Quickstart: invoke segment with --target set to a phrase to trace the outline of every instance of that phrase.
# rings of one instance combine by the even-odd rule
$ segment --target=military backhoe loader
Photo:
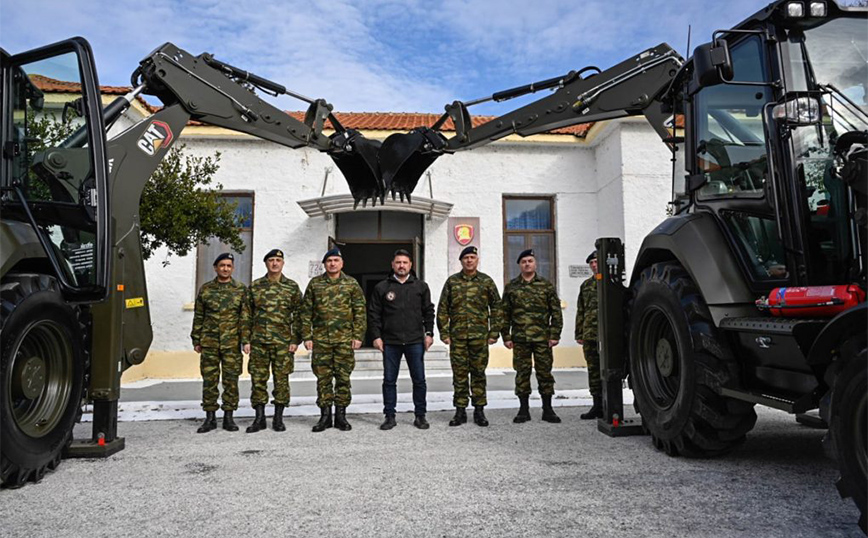
[[[124,448],[124,439],[117,436],[117,409],[122,371],[145,360],[152,337],[140,238],[139,201],[146,182],[190,120],[239,131],[291,148],[312,148],[328,153],[359,186],[376,183],[376,163],[365,161],[366,155],[375,157],[378,143],[359,139],[356,131],[343,129],[326,101],[297,95],[280,85],[217,60],[209,54],[194,56],[168,43],[148,54],[131,77],[132,91],[103,107],[91,48],[84,39],[76,38],[13,56],[0,49],[0,120],[0,208],[0,275],[2,279],[0,321],[0,485],[12,488],[38,479],[57,466],[64,454],[71,457],[105,457]],[[75,122],[76,130],[56,147],[35,151],[42,144],[28,130],[29,121],[50,114]],[[109,140],[106,131],[143,93],[157,97],[164,107]],[[273,95],[287,94],[310,104],[303,122],[298,121],[258,97],[256,91]],[[91,439],[72,441],[72,431],[84,403],[92,404],[93,428]],[[336,132],[329,138],[321,133],[328,120]]]
[[[866,347],[866,256],[868,173],[868,8],[840,8],[835,2],[779,0],[730,29],[718,31],[686,61],[664,43],[604,71],[592,67],[471,101],[451,103],[438,123],[386,138],[379,151],[380,183],[371,196],[410,196],[421,174],[441,155],[478,147],[511,134],[526,136],[565,126],[643,114],[673,154],[673,191],[669,217],[646,237],[633,264],[628,286],[624,287],[624,246],[616,239],[599,239],[600,346],[606,395],[600,429],[615,436],[623,431],[622,381],[628,374],[642,423],[656,447],[673,456],[703,457],[723,454],[738,446],[756,423],[755,403],[798,414],[819,408],[813,423],[828,427],[825,445],[840,467],[839,492],[855,500],[865,530],[868,457],[868,385]],[[550,95],[475,127],[466,109],[476,103],[501,100],[549,88]],[[449,118],[456,132],[449,139],[440,131]]]

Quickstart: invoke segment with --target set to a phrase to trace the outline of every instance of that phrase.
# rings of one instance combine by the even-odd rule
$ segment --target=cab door
[[[767,291],[774,287],[786,285],[792,281],[794,264],[785,248],[781,233],[787,231],[776,215],[777,202],[771,175],[773,159],[772,145],[768,143],[767,108],[776,99],[770,81],[770,69],[764,39],[759,35],[750,35],[730,46],[734,83],[721,83],[700,88],[691,97],[692,138],[688,157],[692,169],[691,180],[694,184],[693,199],[697,210],[712,212],[724,231],[750,285],[757,292]]]
[[[67,298],[80,302],[100,301],[107,296],[109,273],[109,245],[108,170],[101,98],[91,48],[83,38],[75,38],[12,56],[2,53],[2,106],[0,183],[4,226],[30,229],[25,235],[33,237],[42,250],[11,247],[10,258],[4,261],[4,272],[13,267],[43,267],[46,259]]]

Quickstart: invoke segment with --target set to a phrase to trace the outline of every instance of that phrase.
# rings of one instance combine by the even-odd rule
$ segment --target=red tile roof
[[[36,74],[28,75],[32,82],[41,90],[46,93],[69,93],[82,94],[81,85],[79,82],[62,81]],[[103,95],[124,95],[130,92],[133,88],[124,86],[107,86],[101,85],[100,90]],[[140,96],[136,98],[148,111],[152,113],[156,112],[160,108],[151,105]]]
[[[379,112],[368,113],[364,112],[336,112],[335,116],[344,127],[362,130],[373,130],[404,131],[423,126],[432,126],[441,116],[437,114],[427,113]],[[551,130],[550,133],[557,134],[572,135],[583,139],[593,124],[585,124]],[[496,116],[483,116],[471,116],[471,120],[474,127],[480,125],[496,118]],[[451,118],[446,121],[440,130],[447,131],[455,131]],[[289,114],[299,121],[303,121],[305,112],[290,111]]]
[[[434,125],[441,115],[429,113],[375,112],[336,112],[335,116],[345,128],[364,130],[408,131],[417,127]],[[81,83],[56,80],[40,75],[31,75],[31,79],[42,91],[50,93],[81,93]],[[570,135],[583,139],[594,124],[583,124],[549,131],[551,134]],[[101,93],[109,95],[123,95],[131,91],[131,87],[117,86],[101,86]],[[495,116],[471,116],[472,126],[477,126],[495,118]],[[301,111],[287,111],[287,113],[299,121],[303,121],[305,113]],[[452,120],[448,118],[440,130],[445,131],[455,131]],[[152,114],[161,108],[149,104],[140,97],[138,99]],[[190,125],[202,125],[201,122],[191,121]]]

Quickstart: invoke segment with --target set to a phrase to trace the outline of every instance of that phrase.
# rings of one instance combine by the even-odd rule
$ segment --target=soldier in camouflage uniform
[[[365,297],[356,279],[342,273],[343,261],[340,251],[335,248],[328,251],[323,259],[326,273],[310,280],[304,295],[302,311],[302,336],[306,348],[312,351],[312,369],[317,378],[317,404],[321,409],[321,419],[313,428],[313,432],[320,432],[332,426],[332,404],[335,404],[334,426],[343,431],[352,429],[345,416],[346,407],[351,403],[351,389],[350,376],[355,364],[354,350],[360,349],[367,326]]]
[[[487,403],[485,371],[489,360],[489,345],[496,343],[500,326],[500,297],[494,281],[487,275],[478,271],[478,249],[472,246],[464,249],[460,255],[462,271],[450,276],[444,285],[437,310],[437,324],[441,340],[450,347],[450,359],[453,373],[454,403],[456,412],[449,424],[454,427],[467,422],[466,409],[468,402],[468,392],[470,392],[474,409],[474,422],[480,426],[489,426],[483,409]]]
[[[595,277],[597,272],[597,252],[593,251],[585,261],[590,265],[592,276],[582,283],[577,301],[577,311],[575,329],[575,341],[582,346],[588,367],[589,388],[593,399],[593,405],[588,412],[579,416],[583,419],[592,419],[602,417],[602,392],[598,346],[598,300]]]
[[[513,422],[522,423],[532,419],[529,412],[530,378],[532,368],[536,370],[539,391],[543,404],[542,420],[553,423],[559,423],[560,419],[554,411],[551,404],[555,381],[551,371],[553,363],[553,347],[558,345],[563,324],[560,301],[552,283],[536,274],[536,254],[531,249],[521,252],[517,260],[522,273],[508,283],[504,291],[502,304],[503,320],[502,336],[506,347],[513,350],[513,366],[516,371],[515,392],[520,401],[520,409]]]
[[[246,429],[247,433],[254,433],[266,428],[265,406],[268,402],[267,384],[270,370],[274,381],[274,414],[272,426],[275,431],[285,431],[283,420],[283,409],[289,405],[290,396],[289,375],[294,371],[294,354],[301,339],[301,323],[300,314],[302,295],[297,283],[283,275],[284,257],[282,250],[273,249],[264,256],[267,274],[253,282],[249,288],[243,311],[242,326],[242,337],[245,352],[250,354],[248,366],[252,384],[251,402],[256,414],[253,424]]]
[[[246,290],[244,285],[231,278],[234,267],[234,257],[230,252],[218,255],[214,263],[216,278],[201,287],[196,298],[193,326],[191,333],[192,344],[196,352],[200,354],[200,368],[203,379],[203,401],[202,406],[206,413],[205,420],[197,432],[204,433],[216,428],[216,411],[219,407],[217,401],[219,395],[218,384],[222,373],[223,395],[223,428],[228,431],[238,431],[232,416],[239,403],[238,380],[242,367],[240,319]]]

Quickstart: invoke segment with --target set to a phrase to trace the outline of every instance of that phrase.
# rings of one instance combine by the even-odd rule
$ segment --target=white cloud
[[[573,4],[555,0],[446,0],[437,3],[418,0],[319,1],[290,0],[234,1],[202,0],[133,2],[129,0],[97,0],[71,3],[66,0],[0,0],[0,30],[4,49],[15,52],[74,35],[82,35],[92,42],[103,84],[126,84],[138,61],[159,44],[169,40],[192,53],[210,52],[220,59],[276,81],[306,96],[327,98],[340,111],[442,111],[443,105],[456,99],[470,99],[593,64],[604,68],[664,40],[684,53],[688,24],[693,23],[693,45],[709,40],[712,29],[731,26],[765,5],[765,0],[733,0],[729,2],[702,2],[651,0],[613,3],[596,0]],[[283,98],[278,104],[284,108],[303,109],[305,104]]]

